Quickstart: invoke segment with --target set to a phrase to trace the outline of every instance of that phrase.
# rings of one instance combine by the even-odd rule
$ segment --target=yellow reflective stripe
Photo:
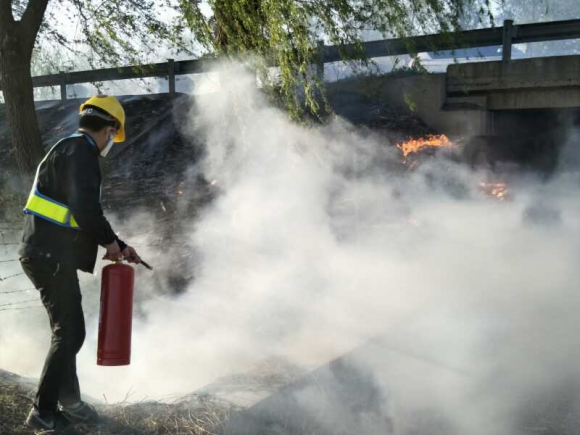
[[[85,137],[92,145],[96,146],[89,137],[81,133],[71,134],[68,138],[59,140],[48,152],[40,163],[37,168],[33,185],[25,207],[23,212],[30,212],[42,218],[45,218],[64,226],[76,229],[80,229],[78,224],[70,212],[67,206],[51,201],[50,198],[40,196],[36,194],[39,175],[41,167],[55,148],[66,139],[73,137]]]
[[[68,208],[59,205],[49,201],[34,194],[32,194],[29,198],[25,208],[26,209],[57,222],[63,224],[68,224],[68,216],[69,212]]]
[[[79,225],[71,214],[68,208],[62,205],[54,203],[33,193],[29,197],[24,210],[35,214],[41,217],[46,218],[63,225],[78,229]],[[69,215],[70,217],[70,223],[69,220]]]

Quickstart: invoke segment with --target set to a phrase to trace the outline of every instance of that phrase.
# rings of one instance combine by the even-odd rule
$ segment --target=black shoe
[[[41,412],[37,409],[33,407],[28,416],[25,422],[26,426],[34,430],[36,435],[76,435],[78,433],[67,419],[58,411],[54,412],[47,411]]]
[[[63,414],[71,423],[76,424],[97,425],[100,421],[100,416],[92,405],[82,401],[77,404],[72,406],[67,406],[61,405],[60,409]]]

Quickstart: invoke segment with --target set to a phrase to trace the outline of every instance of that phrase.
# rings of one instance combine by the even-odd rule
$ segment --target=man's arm
[[[98,243],[103,246],[109,245],[117,241],[117,237],[103,212],[100,200],[100,189],[101,177],[98,159],[88,144],[78,144],[64,153],[65,164],[63,166],[66,202],[72,214],[80,227],[84,230],[94,235]]]
[[[83,230],[92,233],[100,245],[108,248],[104,259],[115,260],[123,254],[131,262],[139,263],[140,259],[134,249],[130,247],[116,236],[110,224],[104,215],[100,201],[101,183],[101,174],[98,159],[88,145],[84,147],[80,145],[73,148],[66,154],[66,178],[67,204],[76,221]]]

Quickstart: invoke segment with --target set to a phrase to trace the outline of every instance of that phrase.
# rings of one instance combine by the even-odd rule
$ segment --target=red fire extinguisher
[[[97,364],[103,366],[114,366],[129,365],[131,357],[131,341],[134,281],[134,270],[130,265],[119,263],[114,263],[103,268],[102,275],[101,298],[98,341]]]

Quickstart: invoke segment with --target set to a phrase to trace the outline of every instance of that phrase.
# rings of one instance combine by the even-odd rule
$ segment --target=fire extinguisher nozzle
[[[149,264],[142,260],[140,262],[141,266],[142,265],[148,269],[149,270],[153,270],[153,269]]]

